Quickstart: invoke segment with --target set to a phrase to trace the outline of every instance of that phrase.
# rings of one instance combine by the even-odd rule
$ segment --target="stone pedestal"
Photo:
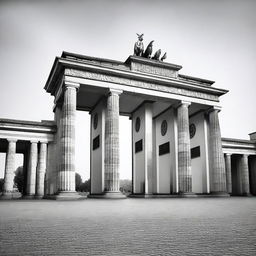
[[[76,106],[76,100],[77,90],[80,84],[66,83],[64,87],[64,99],[62,109],[61,124],[60,149],[60,162],[58,178],[58,192],[55,197],[58,199],[64,200],[67,198],[68,200],[80,198],[79,194],[75,191],[75,139],[75,128]]]
[[[36,184],[36,198],[42,198],[44,195],[44,184],[46,169],[46,165],[47,149],[47,145],[45,142],[41,142],[40,145],[40,151],[38,161],[37,169]]]
[[[30,150],[28,167],[27,180],[27,188],[26,195],[23,197],[29,199],[31,198],[34,198],[35,194],[36,186],[36,175],[38,152],[38,148],[37,141],[31,141]]]
[[[246,196],[250,196],[251,195],[250,192],[249,175],[248,159],[248,155],[242,155],[240,162],[240,171],[241,177],[242,191],[242,195]]]
[[[3,192],[1,198],[2,199],[12,199],[14,194],[13,188],[14,182],[15,163],[16,144],[16,140],[8,140],[8,150],[6,155],[5,172],[4,181]]]
[[[222,149],[222,145],[220,129],[219,123],[218,112],[221,110],[217,108],[213,108],[208,111],[209,117],[209,137],[210,143],[209,147],[210,167],[210,192],[215,195],[227,195],[226,183],[226,179],[225,166],[224,157]]]
[[[231,154],[225,154],[225,159],[226,175],[226,181],[227,191],[230,195],[232,192],[232,183],[231,168]]]
[[[106,121],[105,122],[105,158],[104,165],[105,169],[104,180],[104,197],[115,198],[120,198],[125,197],[119,190],[119,160],[120,156],[119,151],[119,95],[123,91],[113,90],[111,89],[107,97]]]
[[[188,196],[193,195],[192,190],[192,184],[191,161],[190,144],[189,127],[189,123],[188,106],[191,104],[188,102],[182,102],[178,105],[177,109],[178,129],[178,168],[179,190],[179,194]]]

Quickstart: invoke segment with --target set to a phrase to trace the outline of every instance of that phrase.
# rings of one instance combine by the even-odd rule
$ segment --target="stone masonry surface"
[[[0,255],[128,255],[222,255],[255,255],[256,247],[256,198],[233,197],[227,198],[149,199],[106,200],[96,199],[91,199],[76,201],[50,201],[46,200],[38,201],[21,200],[13,201],[0,201]]]

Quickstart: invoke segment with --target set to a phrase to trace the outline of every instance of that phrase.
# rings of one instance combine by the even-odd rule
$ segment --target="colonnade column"
[[[105,171],[104,186],[105,196],[114,197],[123,197],[119,190],[119,159],[120,155],[119,150],[119,95],[123,92],[119,90],[110,89],[110,90],[107,96],[107,104],[105,126],[105,158],[104,163]]]
[[[209,117],[209,129],[210,151],[209,149],[210,155],[210,189],[211,193],[218,194],[227,194],[226,185],[226,179],[225,166],[224,157],[222,149],[222,145],[220,128],[219,123],[218,113],[220,110],[220,108],[214,107],[208,111]]]
[[[241,176],[242,190],[242,194],[246,196],[250,195],[250,191],[249,178],[249,172],[248,159],[248,155],[244,154],[245,155],[242,155],[240,164],[241,172]]]
[[[66,196],[71,197],[76,197],[75,192],[75,131],[76,104],[77,92],[80,84],[66,82],[63,89],[64,91],[64,100],[62,108],[61,126],[60,149],[61,154],[60,159],[59,179],[58,192],[59,198],[63,197],[64,200]]]
[[[38,198],[42,198],[44,195],[44,183],[46,170],[46,166],[47,148],[47,143],[43,142],[41,142],[40,145],[40,151],[38,159],[37,171],[36,182],[36,197]]]
[[[227,191],[230,195],[232,192],[232,183],[231,168],[231,154],[225,154],[225,159],[226,175],[226,181]]]
[[[30,198],[35,196],[36,180],[36,175],[38,152],[38,142],[36,141],[31,141],[30,150],[28,167],[27,180],[27,186],[26,197]]]
[[[12,198],[13,189],[14,181],[15,163],[16,145],[16,141],[18,140],[10,139],[8,141],[8,150],[6,155],[5,172],[4,182],[3,193],[2,198],[7,198],[5,199]]]
[[[191,162],[191,158],[189,128],[189,119],[188,108],[191,102],[187,102],[183,101],[178,105],[177,109],[178,131],[178,172],[179,188],[179,192],[183,194],[191,194],[192,192],[192,181]]]

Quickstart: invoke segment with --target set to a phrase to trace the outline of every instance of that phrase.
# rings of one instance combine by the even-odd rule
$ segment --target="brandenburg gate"
[[[136,54],[131,56],[124,62],[86,56],[67,52],[63,52],[61,57],[56,57],[44,89],[55,98],[53,110],[55,115],[54,121],[34,122],[4,119],[0,119],[0,152],[6,152],[6,162],[3,198],[12,198],[15,153],[20,152],[24,154],[24,169],[26,180],[24,197],[35,198],[70,199],[80,199],[79,195],[75,190],[75,173],[76,169],[75,154],[75,126],[76,110],[89,111],[91,116],[90,171],[91,186],[90,197],[117,198],[125,197],[119,190],[119,115],[129,116],[132,123],[132,196],[150,197],[167,196],[195,197],[199,195],[220,196],[256,194],[256,133],[251,133],[251,140],[241,140],[221,138],[221,134],[218,115],[221,108],[220,97],[228,92],[214,86],[212,81],[180,74],[181,66],[161,61],[157,58],[147,58]]]

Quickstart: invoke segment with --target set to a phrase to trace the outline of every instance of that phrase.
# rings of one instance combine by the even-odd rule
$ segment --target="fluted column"
[[[15,164],[16,143],[16,140],[11,139],[9,140],[8,141],[8,150],[6,156],[5,170],[4,185],[3,192],[3,196],[11,196],[11,195],[13,191],[14,180]]]
[[[44,183],[46,168],[47,147],[47,144],[44,142],[41,142],[40,145],[40,151],[38,159],[37,171],[36,180],[36,195],[39,199],[40,198],[44,196]]]
[[[192,191],[192,184],[191,161],[190,143],[189,128],[189,119],[188,108],[190,104],[189,102],[183,102],[183,101],[178,105],[177,109],[178,129],[178,170],[179,188],[179,192],[182,193],[191,193]]]
[[[30,150],[28,167],[27,180],[27,193],[26,193],[28,197],[32,197],[35,195],[36,187],[36,175],[38,152],[38,146],[37,141],[31,141]]]
[[[119,94],[123,91],[115,90],[111,89],[107,97],[107,107],[106,111],[105,130],[105,159],[104,163],[105,169],[105,182],[104,187],[105,192],[119,192]]]
[[[226,181],[227,191],[230,195],[232,192],[232,183],[231,168],[231,154],[225,154],[225,159],[226,175]]]
[[[76,106],[76,100],[77,90],[80,84],[66,83],[64,87],[64,100],[62,108],[61,125],[60,150],[61,155],[60,156],[59,184],[59,192],[75,192],[75,132],[75,128]]]
[[[210,184],[211,184],[210,188],[210,192],[219,194],[220,193],[227,193],[226,186],[226,179],[225,166],[224,157],[222,149],[222,145],[220,128],[219,123],[218,112],[221,110],[218,108],[213,107],[213,108],[209,110],[209,134],[210,146],[209,144],[210,150],[210,174],[211,180]]]
[[[250,195],[250,191],[249,176],[248,158],[248,157],[249,156],[245,154],[243,155],[242,156],[240,161],[241,175],[242,190],[242,194],[245,195]]]

